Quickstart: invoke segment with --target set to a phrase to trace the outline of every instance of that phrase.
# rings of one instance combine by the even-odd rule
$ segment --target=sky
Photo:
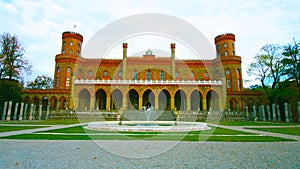
[[[62,41],[61,36],[63,31],[75,31],[83,35],[84,39],[83,46],[100,30],[109,24],[114,22],[119,19],[133,15],[147,13],[157,13],[170,15],[186,21],[196,27],[208,40],[213,46],[215,36],[225,33],[231,33],[235,34],[236,38],[235,46],[237,55],[242,57],[242,69],[245,87],[255,84],[254,77],[249,77],[246,72],[249,64],[253,62],[253,58],[265,44],[276,44],[285,45],[292,41],[293,38],[300,41],[300,0],[294,0],[285,1],[277,0],[228,0],[224,1],[210,0],[166,0],[162,1],[146,0],[78,0],[74,1],[64,0],[0,0],[0,33],[6,32],[17,35],[22,44],[25,49],[25,56],[31,63],[33,72],[30,76],[26,76],[25,81],[31,81],[38,75],[47,75],[53,77],[55,61],[55,55],[60,53]],[[141,54],[143,50],[152,49],[170,52],[170,43],[174,43],[174,39],[163,37],[148,35],[127,39],[129,55]],[[182,44],[176,47],[177,52],[176,57],[180,59],[197,57]],[[104,57],[113,58],[121,58],[122,54],[122,50],[121,45],[117,45]]]

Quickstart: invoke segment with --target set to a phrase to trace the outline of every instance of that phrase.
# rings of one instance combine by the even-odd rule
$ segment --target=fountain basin
[[[208,130],[212,128],[208,127],[206,123],[198,122],[186,122],[176,121],[178,122],[172,121],[123,121],[122,120],[121,125],[119,121],[105,121],[103,122],[90,122],[86,128],[89,129],[103,131],[109,131],[130,132],[184,132],[193,131]]]

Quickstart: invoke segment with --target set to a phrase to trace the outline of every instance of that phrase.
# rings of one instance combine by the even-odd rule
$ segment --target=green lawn
[[[228,121],[221,121],[217,124],[221,125],[230,126],[285,126],[298,125],[300,125],[296,123],[292,123],[276,122],[269,122],[255,121],[257,122],[251,121],[234,121],[236,122]]]
[[[16,131],[30,129],[40,128],[47,127],[49,126],[0,126],[0,132],[3,132]]]
[[[51,119],[47,120],[36,120],[28,121],[30,120],[19,121],[15,121],[5,122],[1,121],[0,124],[31,124],[35,125],[33,124],[46,125],[65,125],[74,124],[78,124],[80,123],[78,119]]]
[[[194,131],[186,133],[187,132],[172,132],[168,133],[156,132],[119,132],[107,131],[87,130],[80,126],[72,127],[61,129],[52,130],[30,134],[26,134],[4,137],[1,138],[8,139],[22,139],[45,140],[163,140],[186,141],[208,141],[241,142],[262,142],[285,141],[291,141],[293,140],[276,137],[264,136],[260,136],[250,133],[221,128],[219,127],[213,129],[215,129],[211,136],[210,135],[212,131]]]
[[[290,127],[286,128],[247,128],[249,129],[263,131],[278,133],[287,134],[300,136],[300,127]]]

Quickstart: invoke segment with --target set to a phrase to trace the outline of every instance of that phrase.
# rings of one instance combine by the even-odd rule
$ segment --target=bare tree
[[[21,74],[25,71],[28,75],[31,74],[31,66],[28,61],[24,56],[24,51],[25,51],[18,39],[16,35],[13,36],[8,33],[3,33],[0,37],[0,79],[13,79],[20,80],[21,78]]]
[[[249,75],[253,75],[256,76],[256,79],[260,80],[262,86],[264,90],[268,96],[271,102],[272,102],[276,99],[277,95],[278,84],[283,80],[284,80],[284,65],[281,63],[282,59],[282,47],[278,45],[274,44],[268,44],[264,46],[263,46],[260,51],[255,57],[255,62],[251,63],[247,72]]]

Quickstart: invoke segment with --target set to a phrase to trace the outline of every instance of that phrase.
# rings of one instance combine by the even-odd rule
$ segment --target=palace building
[[[156,56],[149,49],[143,56],[127,56],[127,50],[131,45],[124,42],[122,46],[123,54],[123,59],[92,59],[87,56],[81,56],[83,36],[74,32],[64,32],[62,35],[62,43],[61,52],[55,56],[54,88],[50,90],[25,90],[25,102],[30,103],[41,104],[45,107],[50,104],[51,110],[101,111],[132,110],[141,110],[151,107],[158,110],[170,110],[174,111],[185,110],[201,111],[218,110],[244,110],[246,104],[251,110],[252,105],[261,103],[262,93],[249,92],[243,91],[243,80],[241,64],[242,60],[240,56],[236,55],[235,40],[235,35],[229,33],[220,35],[214,38],[217,56],[210,60],[198,60],[180,59],[176,58],[176,44],[171,42],[170,46],[171,56]]]

